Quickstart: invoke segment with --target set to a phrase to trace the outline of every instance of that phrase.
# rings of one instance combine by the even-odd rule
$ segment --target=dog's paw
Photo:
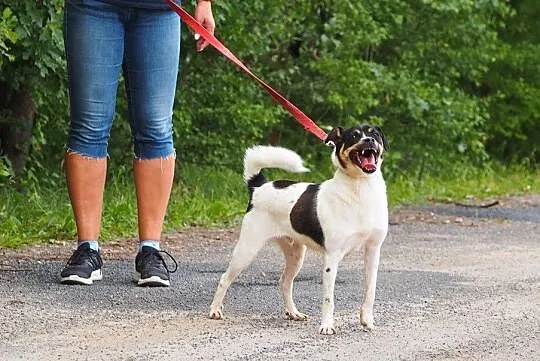
[[[335,327],[332,325],[321,324],[320,328],[319,329],[319,333],[325,335],[332,335],[336,333]]]
[[[297,321],[305,321],[308,319],[308,315],[302,313],[298,311],[285,311],[285,315],[286,319]]]
[[[369,323],[363,324],[365,323],[361,323],[363,330],[363,331],[368,332],[374,330],[375,327],[373,323],[367,324]]]
[[[372,313],[368,312],[361,312],[360,317],[360,322],[363,327],[364,331],[370,331],[374,329],[374,318]]]
[[[221,308],[217,308],[219,309],[213,309],[210,311],[209,318],[211,319],[218,320],[222,320],[223,318],[223,309]]]

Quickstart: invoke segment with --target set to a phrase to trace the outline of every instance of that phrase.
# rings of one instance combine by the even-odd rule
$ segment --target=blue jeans
[[[164,158],[174,153],[172,134],[172,117],[179,63],[180,35],[180,19],[173,11],[119,7],[95,0],[65,0],[64,33],[68,73],[70,104],[70,127],[67,145],[67,151],[94,158],[107,157],[107,147],[115,111],[117,91],[121,70],[125,80],[129,111],[129,117],[135,157],[142,159]]]

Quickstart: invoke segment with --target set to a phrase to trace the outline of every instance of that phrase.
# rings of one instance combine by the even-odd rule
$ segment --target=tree
[[[442,2],[429,0],[401,1],[340,1],[320,0],[297,2],[280,1],[249,3],[217,3],[221,16],[219,33],[247,64],[325,127],[368,121],[383,125],[393,145],[386,171],[422,174],[423,170],[442,171],[467,163],[481,164],[489,157],[484,147],[486,123],[490,116],[488,101],[471,93],[469,84],[479,83],[487,73],[500,46],[498,32],[511,11],[503,2],[450,0]],[[271,128],[279,129],[282,144],[291,145],[305,154],[313,153],[313,141],[296,126],[289,115],[280,110],[271,111],[272,103],[265,99],[264,92],[244,83],[243,76],[230,64],[224,67],[221,59],[202,57],[195,59],[188,57],[183,67],[190,67],[182,82],[183,99],[195,99],[203,104],[201,108],[187,107],[198,134],[204,134],[206,140],[215,136],[214,150],[231,148],[223,138],[224,129],[234,142],[263,141]],[[259,108],[252,113],[243,111],[246,105]],[[219,123],[199,122],[207,117]],[[202,79],[212,79],[209,88]]]
[[[486,145],[489,152],[493,157],[505,162],[521,162],[533,166],[538,165],[540,158],[540,146],[538,141],[540,137],[540,30],[537,25],[540,14],[540,2],[533,0],[511,0],[512,16],[508,18],[499,33],[502,43],[490,69],[476,89],[476,94],[487,99],[489,106],[490,119],[487,125]]]
[[[34,166],[39,165],[42,160],[47,158],[46,154],[39,155],[39,150],[58,133],[57,112],[65,113],[66,95],[63,84],[65,77],[63,54],[62,28],[61,24],[63,0],[47,1],[25,1],[3,0],[2,12],[0,16],[0,151],[9,161],[17,175],[21,175],[26,163],[30,146],[34,147],[36,151]],[[35,123],[38,108],[40,113],[40,124]],[[51,127],[48,134],[45,138],[46,129]]]
[[[385,171],[390,175],[414,174],[421,178],[425,171],[442,172],[461,169],[464,164],[480,166],[493,157],[503,161],[530,160],[529,164],[537,164],[539,155],[534,140],[539,138],[539,32],[536,25],[540,5],[534,0],[493,1],[489,0],[381,0],[377,1],[329,0],[301,1],[265,0],[253,2],[218,2],[214,3],[218,38],[262,78],[286,96],[326,129],[339,125],[345,126],[364,121],[382,125],[392,145]],[[179,89],[173,118],[178,161],[239,168],[245,147],[258,143],[277,143],[295,148],[312,163],[328,157],[313,137],[304,133],[287,112],[273,102],[263,89],[212,49],[196,54],[192,34],[183,25]],[[11,145],[23,155],[26,149],[9,140],[25,138],[12,132],[32,132],[32,150],[27,173],[31,178],[38,171],[57,172],[67,129],[67,103],[61,23],[63,1],[26,1],[2,0],[4,4],[0,20],[0,123],[9,130],[0,145],[20,173],[21,166],[10,153]],[[130,153],[125,151],[130,141],[125,99],[121,93],[109,151],[114,170],[116,164],[129,164]]]

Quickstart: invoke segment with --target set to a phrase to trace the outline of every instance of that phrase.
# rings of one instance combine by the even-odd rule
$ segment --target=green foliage
[[[67,96],[62,26],[64,0],[44,1],[29,1],[3,0],[3,8],[0,19],[0,82],[5,82],[14,90],[23,89],[29,91],[37,110],[36,124],[33,131],[32,146],[30,164],[27,168],[27,179],[33,181],[46,182],[50,179],[52,185],[58,177],[59,164],[62,152],[62,147],[67,129]],[[9,115],[0,116],[0,123],[9,119]],[[52,177],[40,178],[44,173],[53,173]]]
[[[4,181],[8,181],[13,177],[13,173],[10,165],[10,161],[5,156],[1,156],[0,159],[0,185]]]
[[[13,247],[45,241],[70,240],[75,239],[75,227],[68,196],[63,181],[59,181],[56,186],[45,185],[35,186],[27,186],[21,189],[7,188],[0,192],[0,247]],[[183,170],[184,177],[175,185],[171,198],[169,209],[165,222],[164,231],[169,232],[194,225],[214,226],[231,224],[236,222],[245,209],[247,202],[247,192],[240,174],[229,170],[217,171],[210,167],[186,166]],[[104,201],[104,209],[102,223],[101,239],[105,241],[121,237],[132,237],[136,235],[137,226],[135,190],[133,184],[124,177],[113,177],[108,178]]]
[[[434,177],[428,174],[422,180],[412,177],[401,175],[392,181],[387,183],[388,188],[389,202],[392,208],[402,206],[420,204],[426,204],[434,202],[459,201],[471,199],[481,200],[494,198],[499,199],[507,195],[530,194],[535,194],[540,187],[540,171],[531,171],[527,166],[515,165],[509,167],[495,163],[483,168],[466,168],[460,176],[450,173]]]
[[[532,166],[537,166],[540,159],[540,95],[540,32],[537,23],[540,13],[540,2],[533,0],[522,0],[513,2],[513,16],[507,20],[505,26],[500,32],[502,43],[490,69],[476,90],[477,94],[488,98],[491,119],[486,130],[486,142],[489,153],[498,159],[509,162],[519,162]]]
[[[467,163],[480,165],[492,156],[507,161],[523,161],[534,165],[538,158],[537,145],[530,146],[532,139],[538,139],[540,104],[538,93],[539,73],[538,68],[539,48],[536,21],[540,6],[533,0],[510,2],[479,0],[383,0],[379,1],[325,0],[295,2],[274,0],[253,2],[215,2],[214,7],[218,37],[258,74],[295,103],[325,129],[367,121],[383,125],[393,149],[387,162],[390,176],[413,172],[422,178],[426,170],[438,172]],[[255,143],[278,142],[296,149],[309,159],[323,159],[324,153],[313,137],[308,134],[254,82],[211,48],[201,54],[195,52],[192,33],[183,25],[181,71],[174,116],[178,161],[230,167],[241,157],[244,148]],[[52,183],[56,182],[67,128],[67,104],[61,21],[63,0],[44,2],[6,0],[0,19],[0,78],[15,87],[24,86],[30,89],[39,111],[28,175],[32,178],[44,172],[53,172]],[[130,138],[124,91],[122,86],[110,149],[113,169],[130,163]]]
[[[181,230],[191,226],[229,226],[238,227],[247,205],[248,195],[240,173],[193,165],[182,168],[182,179],[174,186],[165,223],[164,232],[171,232]],[[28,186],[21,189],[5,188],[0,193],[0,247],[13,247],[42,242],[72,241],[75,237],[72,213],[65,186],[61,181],[55,188],[47,185],[38,187]],[[440,177],[434,177],[428,174],[421,181],[414,176],[401,175],[391,182],[387,182],[390,206],[394,207],[446,199],[461,200],[467,198],[484,199],[509,194],[526,194],[540,188],[540,171],[532,172],[526,168],[518,166],[509,167],[493,165],[489,168],[479,169],[469,168],[460,178],[450,173]],[[137,227],[135,194],[133,184],[124,178],[109,177],[105,194],[101,238],[103,242],[121,237],[136,237]],[[272,171],[265,172],[269,179],[281,179],[285,178],[320,182],[331,175],[329,167],[309,174],[294,174]]]
[[[8,44],[10,43],[14,43],[18,40],[18,35],[15,29],[17,19],[14,15],[12,11],[9,7],[5,7],[1,13],[0,22],[0,68],[5,60],[12,61],[14,60],[14,56],[10,54]]]
[[[490,72],[504,45],[498,35],[514,12],[506,3],[495,1],[433,1],[427,0],[405,1],[327,1],[302,2],[293,6],[287,1],[248,3],[216,3],[218,33],[245,63],[297,104],[324,128],[367,121],[382,124],[388,134],[392,148],[387,165],[391,176],[412,172],[422,178],[427,168],[431,173],[461,168],[463,163],[481,165],[490,157],[484,146],[490,135],[486,133],[492,123],[492,102],[484,96],[477,96],[473,91]],[[195,159],[216,164],[230,164],[223,155],[227,154],[234,159],[240,157],[244,147],[253,143],[268,142],[272,133],[279,132],[281,144],[294,147],[309,158],[322,158],[312,139],[254,83],[250,81],[231,64],[215,54],[193,55],[191,37],[184,34],[184,59],[176,130],[180,140],[178,148],[180,158],[189,161]],[[525,119],[518,119],[517,123],[523,125]]]
[[[35,90],[51,84],[47,82],[57,80],[60,75],[64,73],[62,29],[62,14],[63,0],[45,1],[27,1],[5,0],[0,25],[0,48],[2,49],[0,59],[0,79],[8,82],[17,90],[22,84]]]

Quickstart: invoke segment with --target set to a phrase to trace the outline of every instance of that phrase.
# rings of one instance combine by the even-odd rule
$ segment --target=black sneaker
[[[100,252],[91,249],[89,243],[83,243],[76,249],[62,270],[60,276],[60,283],[65,284],[76,284],[91,285],[95,281],[102,279],[102,271],[101,269],[103,264]]]
[[[135,272],[133,276],[133,281],[137,283],[140,286],[152,286],[156,287],[163,286],[170,286],[170,281],[169,274],[177,271],[177,262],[170,254],[165,251],[159,251],[153,247],[143,246],[141,250],[137,255],[135,261]],[[175,265],[174,270],[170,271],[161,254],[162,252],[171,258]]]

